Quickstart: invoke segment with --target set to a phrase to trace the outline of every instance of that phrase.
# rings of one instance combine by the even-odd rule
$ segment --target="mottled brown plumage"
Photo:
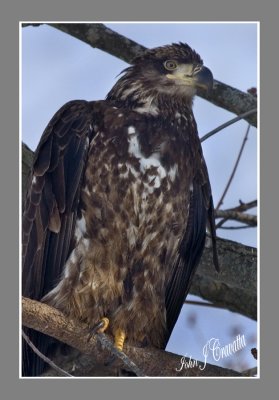
[[[203,250],[207,223],[210,227],[213,240],[214,260],[217,268],[213,209],[210,185],[192,110],[192,99],[198,86],[205,87],[212,85],[212,73],[202,65],[202,59],[188,46],[181,43],[150,50],[134,60],[133,65],[125,70],[123,75],[109,93],[105,101],[74,101],[66,104],[57,112],[46,128],[36,152],[23,220],[23,295],[44,301],[73,318],[85,321],[92,327],[104,316],[110,318],[110,328],[113,334],[119,328],[126,332],[128,341],[145,342],[164,349],[175,324]],[[23,374],[30,375],[39,374],[42,368],[36,356],[25,349]],[[47,338],[33,332],[33,339],[43,351],[47,351]]]

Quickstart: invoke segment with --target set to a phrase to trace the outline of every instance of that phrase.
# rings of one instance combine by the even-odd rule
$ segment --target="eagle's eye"
[[[176,61],[170,60],[168,60],[164,62],[164,66],[166,69],[172,71],[170,70],[174,70],[176,69],[178,65],[177,65]]]

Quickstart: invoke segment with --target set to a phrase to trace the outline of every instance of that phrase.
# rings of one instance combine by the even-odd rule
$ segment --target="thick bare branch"
[[[217,245],[220,267],[220,273],[215,272],[212,262],[212,249],[206,248],[204,252],[199,266],[195,275],[190,289],[190,293],[197,295],[213,303],[256,320],[257,318],[257,249],[247,246],[229,240],[217,239]]]
[[[214,86],[211,94],[207,94],[204,92],[198,92],[199,96],[209,101],[215,105],[238,115],[257,108],[257,99],[252,95],[248,93],[243,92],[237,89],[219,81],[214,80]],[[253,126],[257,127],[257,113],[253,113],[253,114],[243,118]]]
[[[135,56],[140,55],[147,48],[127,38],[108,28],[104,24],[72,23],[53,23],[49,25],[71,35],[93,47],[96,47],[129,63]],[[238,115],[242,114],[250,110],[257,108],[257,99],[252,94],[243,92],[219,81],[215,80],[212,92],[208,95],[202,92],[198,92],[198,95],[218,106]],[[257,126],[257,114],[253,114],[245,117],[245,120],[254,126]]]
[[[102,349],[96,337],[91,337],[88,341],[88,329],[86,324],[76,322],[68,319],[59,311],[42,303],[32,300],[26,298],[22,298],[22,322],[24,326],[43,332],[73,347],[86,354],[92,355],[93,360],[103,364],[107,359],[109,355],[105,349]],[[208,364],[204,365],[204,360],[190,367],[191,360],[185,357],[183,368],[181,368],[181,356],[168,352],[150,347],[140,348],[130,346],[127,343],[124,347],[125,354],[148,376],[241,376],[241,374],[231,370],[222,368]],[[188,361],[188,367],[185,366]]]

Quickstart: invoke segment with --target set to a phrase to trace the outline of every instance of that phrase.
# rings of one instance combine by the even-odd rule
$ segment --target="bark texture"
[[[85,354],[92,357],[93,362],[90,363],[90,358],[83,357],[87,374],[93,366],[102,365],[108,360],[110,354],[104,346],[106,346],[109,336],[103,334],[99,334],[92,337],[89,336],[87,326],[81,323],[77,324],[76,321],[69,320],[59,311],[45,304],[26,298],[22,298],[22,322],[24,326],[43,332],[67,344]],[[151,347],[140,348],[129,346],[127,343],[124,347],[124,352],[129,359],[136,364],[137,368],[141,371],[143,376],[187,376],[191,377],[212,376],[236,376],[234,377],[242,376],[241,373],[209,364],[204,365],[204,360],[193,366],[188,358],[185,358],[185,363],[181,370],[181,355],[177,355],[166,351],[156,349]],[[84,368],[75,365],[76,356],[73,355],[72,359],[68,359],[66,367],[74,376],[80,368],[84,373]],[[114,364],[114,368],[128,368],[120,359]],[[188,361],[188,367],[185,366]]]

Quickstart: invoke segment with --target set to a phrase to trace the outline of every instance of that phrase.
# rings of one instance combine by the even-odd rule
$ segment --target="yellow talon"
[[[102,326],[98,329],[98,333],[104,333],[107,329],[109,325],[109,319],[106,317],[104,317],[100,319],[100,323],[102,323]]]
[[[125,332],[121,329],[117,329],[115,332],[114,341],[115,348],[120,351],[124,351],[123,350],[124,343],[126,336]]]

